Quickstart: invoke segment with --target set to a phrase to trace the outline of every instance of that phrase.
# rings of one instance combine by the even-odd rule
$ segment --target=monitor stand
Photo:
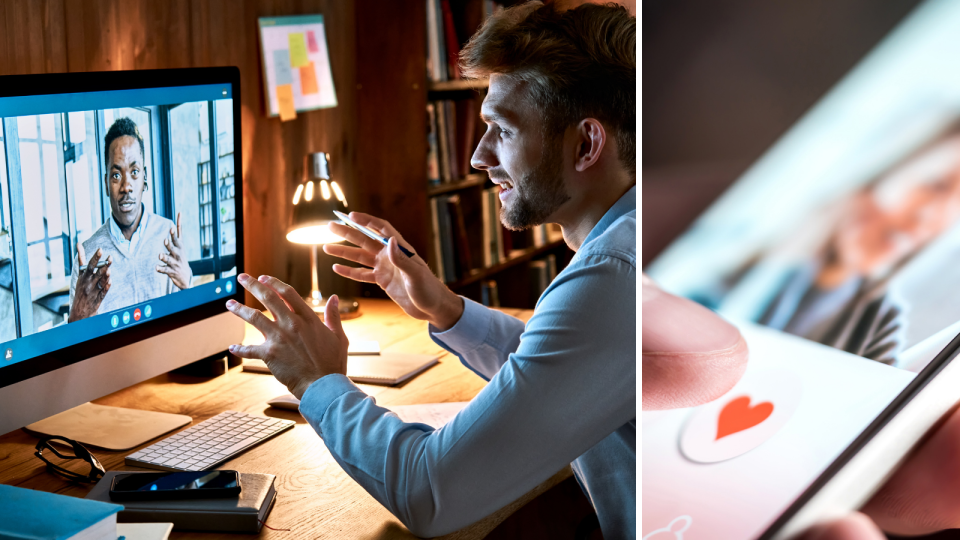
[[[131,449],[193,422],[190,416],[100,405],[89,402],[26,426],[25,430],[38,436],[61,436],[102,449],[118,451]]]

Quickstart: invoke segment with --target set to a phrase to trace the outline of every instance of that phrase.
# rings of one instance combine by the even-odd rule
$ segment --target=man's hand
[[[176,227],[171,229],[169,233],[169,238],[164,239],[164,245],[168,252],[167,254],[159,253],[159,259],[163,264],[157,266],[156,271],[169,276],[172,282],[181,290],[189,288],[192,275],[189,265],[180,242],[180,238],[182,235],[181,216],[178,211],[176,219]]]
[[[82,244],[78,241],[77,248],[78,279],[75,287],[73,303],[71,307],[68,322],[75,322],[96,315],[102,302],[111,287],[110,276],[110,267],[113,257],[107,256],[106,265],[98,269],[97,266],[102,256],[102,249],[98,249],[88,263],[83,262],[86,257]]]
[[[226,302],[229,310],[255,327],[263,334],[265,341],[262,345],[230,345],[230,352],[244,358],[259,358],[264,360],[275,377],[289,389],[291,393],[299,399],[313,382],[329,374],[346,374],[347,356],[349,342],[342,328],[339,311],[339,298],[332,295],[327,302],[323,323],[293,288],[277,279],[269,276],[261,276],[258,281],[246,274],[239,274],[238,280],[242,286],[253,294],[272,313],[274,320],[270,320],[259,311],[232,300]]]
[[[441,330],[447,330],[459,320],[463,312],[463,301],[434,276],[426,262],[419,256],[408,257],[399,250],[400,243],[412,252],[413,248],[403,240],[400,234],[386,221],[363,213],[351,212],[350,218],[390,239],[391,244],[387,247],[355,230],[339,223],[333,223],[330,227],[332,232],[359,246],[355,247],[327,243],[323,248],[326,253],[358,263],[370,268],[356,268],[335,264],[332,269],[338,274],[357,281],[377,284],[409,315],[417,319],[428,321]]]
[[[745,369],[747,350],[736,328],[703,307],[660,290],[650,279],[642,277],[643,410],[694,406],[719,397],[737,382]],[[937,430],[929,436],[861,510],[862,514],[857,513],[832,523],[816,527],[805,534],[802,540],[885,540],[881,530],[900,535],[925,534],[948,528],[960,528],[960,409],[947,417]]]

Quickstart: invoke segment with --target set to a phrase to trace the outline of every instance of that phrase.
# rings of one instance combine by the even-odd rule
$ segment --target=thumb
[[[716,399],[732,388],[746,369],[748,349],[737,328],[706,308],[689,300],[672,295],[660,289],[644,275],[642,285],[642,328],[643,410],[656,410],[694,406]]]
[[[411,274],[416,268],[418,266],[412,258],[407,256],[400,251],[399,244],[396,237],[390,237],[388,248],[388,256],[390,261],[400,270],[405,274]]]
[[[346,337],[342,327],[342,324],[339,309],[339,299],[337,295],[333,295],[329,297],[325,306],[324,317],[324,325],[329,329],[343,342]]]

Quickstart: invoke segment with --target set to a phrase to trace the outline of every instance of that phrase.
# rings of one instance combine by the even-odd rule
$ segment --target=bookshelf
[[[563,239],[558,239],[538,247],[532,247],[511,251],[506,260],[495,265],[488,267],[474,270],[471,274],[455,282],[446,284],[451,288],[455,290],[460,289],[484,279],[487,279],[517,265],[528,262],[536,258],[544,255],[560,247],[566,247]]]
[[[472,173],[461,179],[444,184],[427,187],[427,195],[432,196],[464,190],[484,185],[487,181],[487,175],[483,173]]]

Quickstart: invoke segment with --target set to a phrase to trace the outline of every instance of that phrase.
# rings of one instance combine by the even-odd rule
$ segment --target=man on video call
[[[429,336],[489,383],[442,430],[403,421],[379,405],[345,376],[348,343],[338,317],[336,296],[330,298],[322,324],[291,287],[270,276],[239,275],[237,280],[275,314],[275,323],[258,311],[232,301],[226,307],[263,332],[265,344],[230,347],[237,356],[264,359],[277,379],[301,399],[300,410],[344,470],[418,536],[432,537],[463,528],[511,503],[569,465],[595,510],[604,538],[615,539],[636,537],[636,65],[636,19],[621,7],[586,5],[568,11],[530,1],[490,17],[461,53],[462,72],[469,78],[489,78],[489,89],[480,110],[487,128],[470,162],[501,186],[501,223],[514,230],[528,229],[543,223],[560,223],[566,243],[577,254],[545,291],[528,323],[456,295],[434,276],[422,257],[403,255],[397,246],[411,247],[387,221],[355,212],[350,217],[390,238],[387,248],[344,226],[331,225],[332,230],[358,246],[324,246],[325,252],[361,264],[362,268],[334,265],[336,273],[358,281],[377,283],[409,316],[429,322]]]
[[[115,310],[191,287],[192,272],[180,241],[182,233],[179,212],[176,224],[167,218],[147,212],[141,200],[147,188],[144,143],[137,126],[131,119],[124,117],[115,121],[106,134],[104,143],[107,171],[104,180],[110,201],[111,217],[84,242],[77,245],[77,257],[71,275],[69,323],[101,313]]]

